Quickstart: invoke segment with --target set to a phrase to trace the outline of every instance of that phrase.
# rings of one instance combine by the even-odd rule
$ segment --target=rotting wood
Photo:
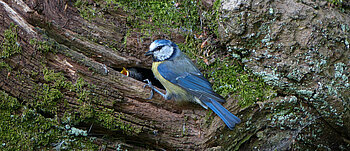
[[[137,58],[123,55],[97,43],[91,42],[74,31],[79,31],[90,32],[82,28],[81,23],[87,24],[94,27],[91,32],[99,32],[100,36],[107,32],[92,23],[88,23],[82,19],[74,12],[74,8],[68,7],[66,11],[61,10],[66,1],[31,1],[5,2],[0,0],[0,5],[4,6],[0,10],[5,22],[0,25],[0,31],[6,29],[10,22],[15,22],[19,27],[19,35],[20,43],[23,48],[22,53],[7,59],[7,61],[14,69],[9,76],[5,70],[2,70],[0,76],[0,89],[21,100],[27,100],[33,98],[33,87],[36,82],[43,80],[30,77],[31,71],[40,72],[43,62],[47,64],[49,69],[62,72],[70,81],[75,82],[78,77],[82,77],[86,82],[96,85],[96,94],[107,99],[100,108],[113,108],[116,112],[120,112],[124,114],[122,120],[134,126],[142,129],[141,133],[134,136],[124,136],[127,144],[131,146],[135,144],[149,148],[180,149],[199,149],[204,147],[205,128],[200,128],[200,123],[200,118],[205,116],[205,110],[200,108],[188,109],[183,110],[177,105],[170,101],[166,101],[157,94],[152,100],[145,100],[149,95],[150,90],[143,88],[144,83],[122,75],[112,68],[129,67],[138,67],[149,68],[151,59],[140,56]],[[52,53],[44,55],[33,48],[28,42],[34,38],[39,40],[43,38],[34,28],[37,27],[49,34],[47,36],[57,42],[59,50],[56,54]],[[72,107],[82,105],[77,102],[75,98],[67,93],[64,97]],[[121,36],[125,33],[117,33],[108,33],[107,36],[117,35]],[[136,50],[138,54],[143,54],[142,49]],[[110,93],[105,95],[103,90],[107,89]],[[104,65],[106,65],[109,72],[105,73]],[[20,79],[14,77],[15,74],[20,75]],[[198,117],[199,119],[195,120],[190,117]],[[62,21],[66,21],[63,26]]]

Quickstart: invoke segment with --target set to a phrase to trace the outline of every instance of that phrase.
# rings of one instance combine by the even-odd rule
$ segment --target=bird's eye
[[[158,46],[155,50],[159,51],[163,46]]]

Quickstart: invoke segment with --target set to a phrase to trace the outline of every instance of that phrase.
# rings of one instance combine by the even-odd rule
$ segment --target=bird
[[[166,90],[166,94],[164,94],[160,91],[155,88],[149,80],[146,80],[148,83],[143,87],[148,86],[162,96],[167,100],[173,99],[177,101],[188,101],[197,103],[206,109],[210,109],[220,117],[230,130],[233,130],[236,124],[238,124],[242,121],[219,103],[227,102],[224,98],[218,94],[214,92],[210,83],[203,75],[195,65],[179,48],[176,44],[169,40],[164,39],[160,39],[156,40],[150,44],[149,49],[145,54],[147,56],[152,56],[153,60],[152,67],[152,71],[157,80],[159,80]],[[153,90],[152,92],[150,99],[153,95]]]
[[[135,79],[141,81],[143,80],[143,75],[135,68],[129,68],[127,69],[123,67],[122,71],[120,73],[124,74],[124,75]]]

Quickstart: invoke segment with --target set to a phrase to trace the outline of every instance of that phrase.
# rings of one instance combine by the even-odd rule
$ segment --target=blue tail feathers
[[[234,129],[235,125],[241,122],[241,120],[230,112],[225,108],[218,102],[214,100],[210,99],[210,101],[204,101],[202,102],[206,105],[218,115],[231,130]]]

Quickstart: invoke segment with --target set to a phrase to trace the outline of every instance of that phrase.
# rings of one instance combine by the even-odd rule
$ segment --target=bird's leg
[[[142,80],[148,83],[144,85],[143,88],[145,88],[147,86],[151,88],[151,93],[150,97],[146,98],[148,99],[152,99],[153,97],[154,92],[153,94],[153,88],[154,88],[151,82],[147,79],[144,79],[146,80]]]
[[[164,98],[166,98],[166,94],[164,94],[160,91],[157,89],[153,87],[152,89],[159,94]]]
[[[148,98],[146,99],[152,99],[153,95],[153,90],[165,98],[166,98],[166,95],[161,92],[154,87],[151,82],[152,81],[149,81],[148,79],[144,79],[146,80],[142,80],[148,83],[143,86],[145,88],[147,86],[151,88],[151,96]]]

